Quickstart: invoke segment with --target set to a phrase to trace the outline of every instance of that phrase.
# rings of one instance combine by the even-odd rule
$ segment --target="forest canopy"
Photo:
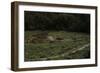
[[[58,30],[62,30],[66,31],[77,32],[90,33],[90,14],[81,14],[77,13],[79,14],[73,13],[63,13],[49,12],[38,12],[28,11],[24,11],[24,16],[25,16],[24,20],[25,26],[25,31],[30,30],[30,31],[33,30],[39,30],[43,31],[48,30],[53,30],[51,31],[55,30],[53,31]]]

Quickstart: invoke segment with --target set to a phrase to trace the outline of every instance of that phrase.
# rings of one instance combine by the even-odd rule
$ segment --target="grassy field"
[[[89,42],[90,44],[90,38],[89,34],[81,33],[74,32],[58,31],[46,31],[48,34],[45,36],[51,36],[55,39],[53,40],[55,41],[51,42],[47,39],[46,38],[42,39],[38,39],[40,38],[33,40],[32,37],[33,39],[32,35],[39,33],[41,32],[39,31],[25,31],[25,54],[24,52],[25,56],[25,61],[37,61],[52,60],[70,59],[79,59],[90,58],[90,47]],[[41,36],[43,36],[42,34]],[[35,37],[36,39],[36,36]]]

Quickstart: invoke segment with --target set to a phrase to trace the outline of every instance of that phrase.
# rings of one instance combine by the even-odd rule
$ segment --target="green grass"
[[[88,34],[82,33],[73,32],[57,31],[47,31],[48,33],[48,35],[53,36],[55,38],[59,37],[63,38],[63,41],[56,41],[51,43],[47,41],[40,43],[41,42],[37,43],[31,43],[33,42],[27,43],[27,40],[31,38],[33,34],[36,34],[40,32],[41,31],[25,31],[25,61],[32,61],[47,60],[54,60],[69,59],[79,59],[90,58],[90,54],[89,56],[90,50],[90,46],[86,47],[82,50],[77,51],[75,53],[71,53],[71,52],[73,49],[78,50],[76,49],[80,48],[86,44],[90,43],[90,36]],[[63,57],[62,54],[65,54]],[[69,51],[69,55],[68,53]]]

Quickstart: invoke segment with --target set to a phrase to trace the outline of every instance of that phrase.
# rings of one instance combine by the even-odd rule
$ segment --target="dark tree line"
[[[66,13],[57,13],[51,12],[53,13],[47,12],[38,12],[26,11],[24,12],[25,18],[25,31],[30,30],[59,30],[70,31],[79,32],[90,33],[90,15],[88,14],[80,14]]]

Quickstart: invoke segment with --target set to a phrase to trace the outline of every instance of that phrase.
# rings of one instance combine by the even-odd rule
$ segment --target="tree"
[[[74,32],[72,31],[77,32],[91,33],[90,32],[90,15],[88,14],[82,14],[68,13],[62,13],[48,12],[39,12],[25,11],[25,30],[59,30],[70,31]]]

